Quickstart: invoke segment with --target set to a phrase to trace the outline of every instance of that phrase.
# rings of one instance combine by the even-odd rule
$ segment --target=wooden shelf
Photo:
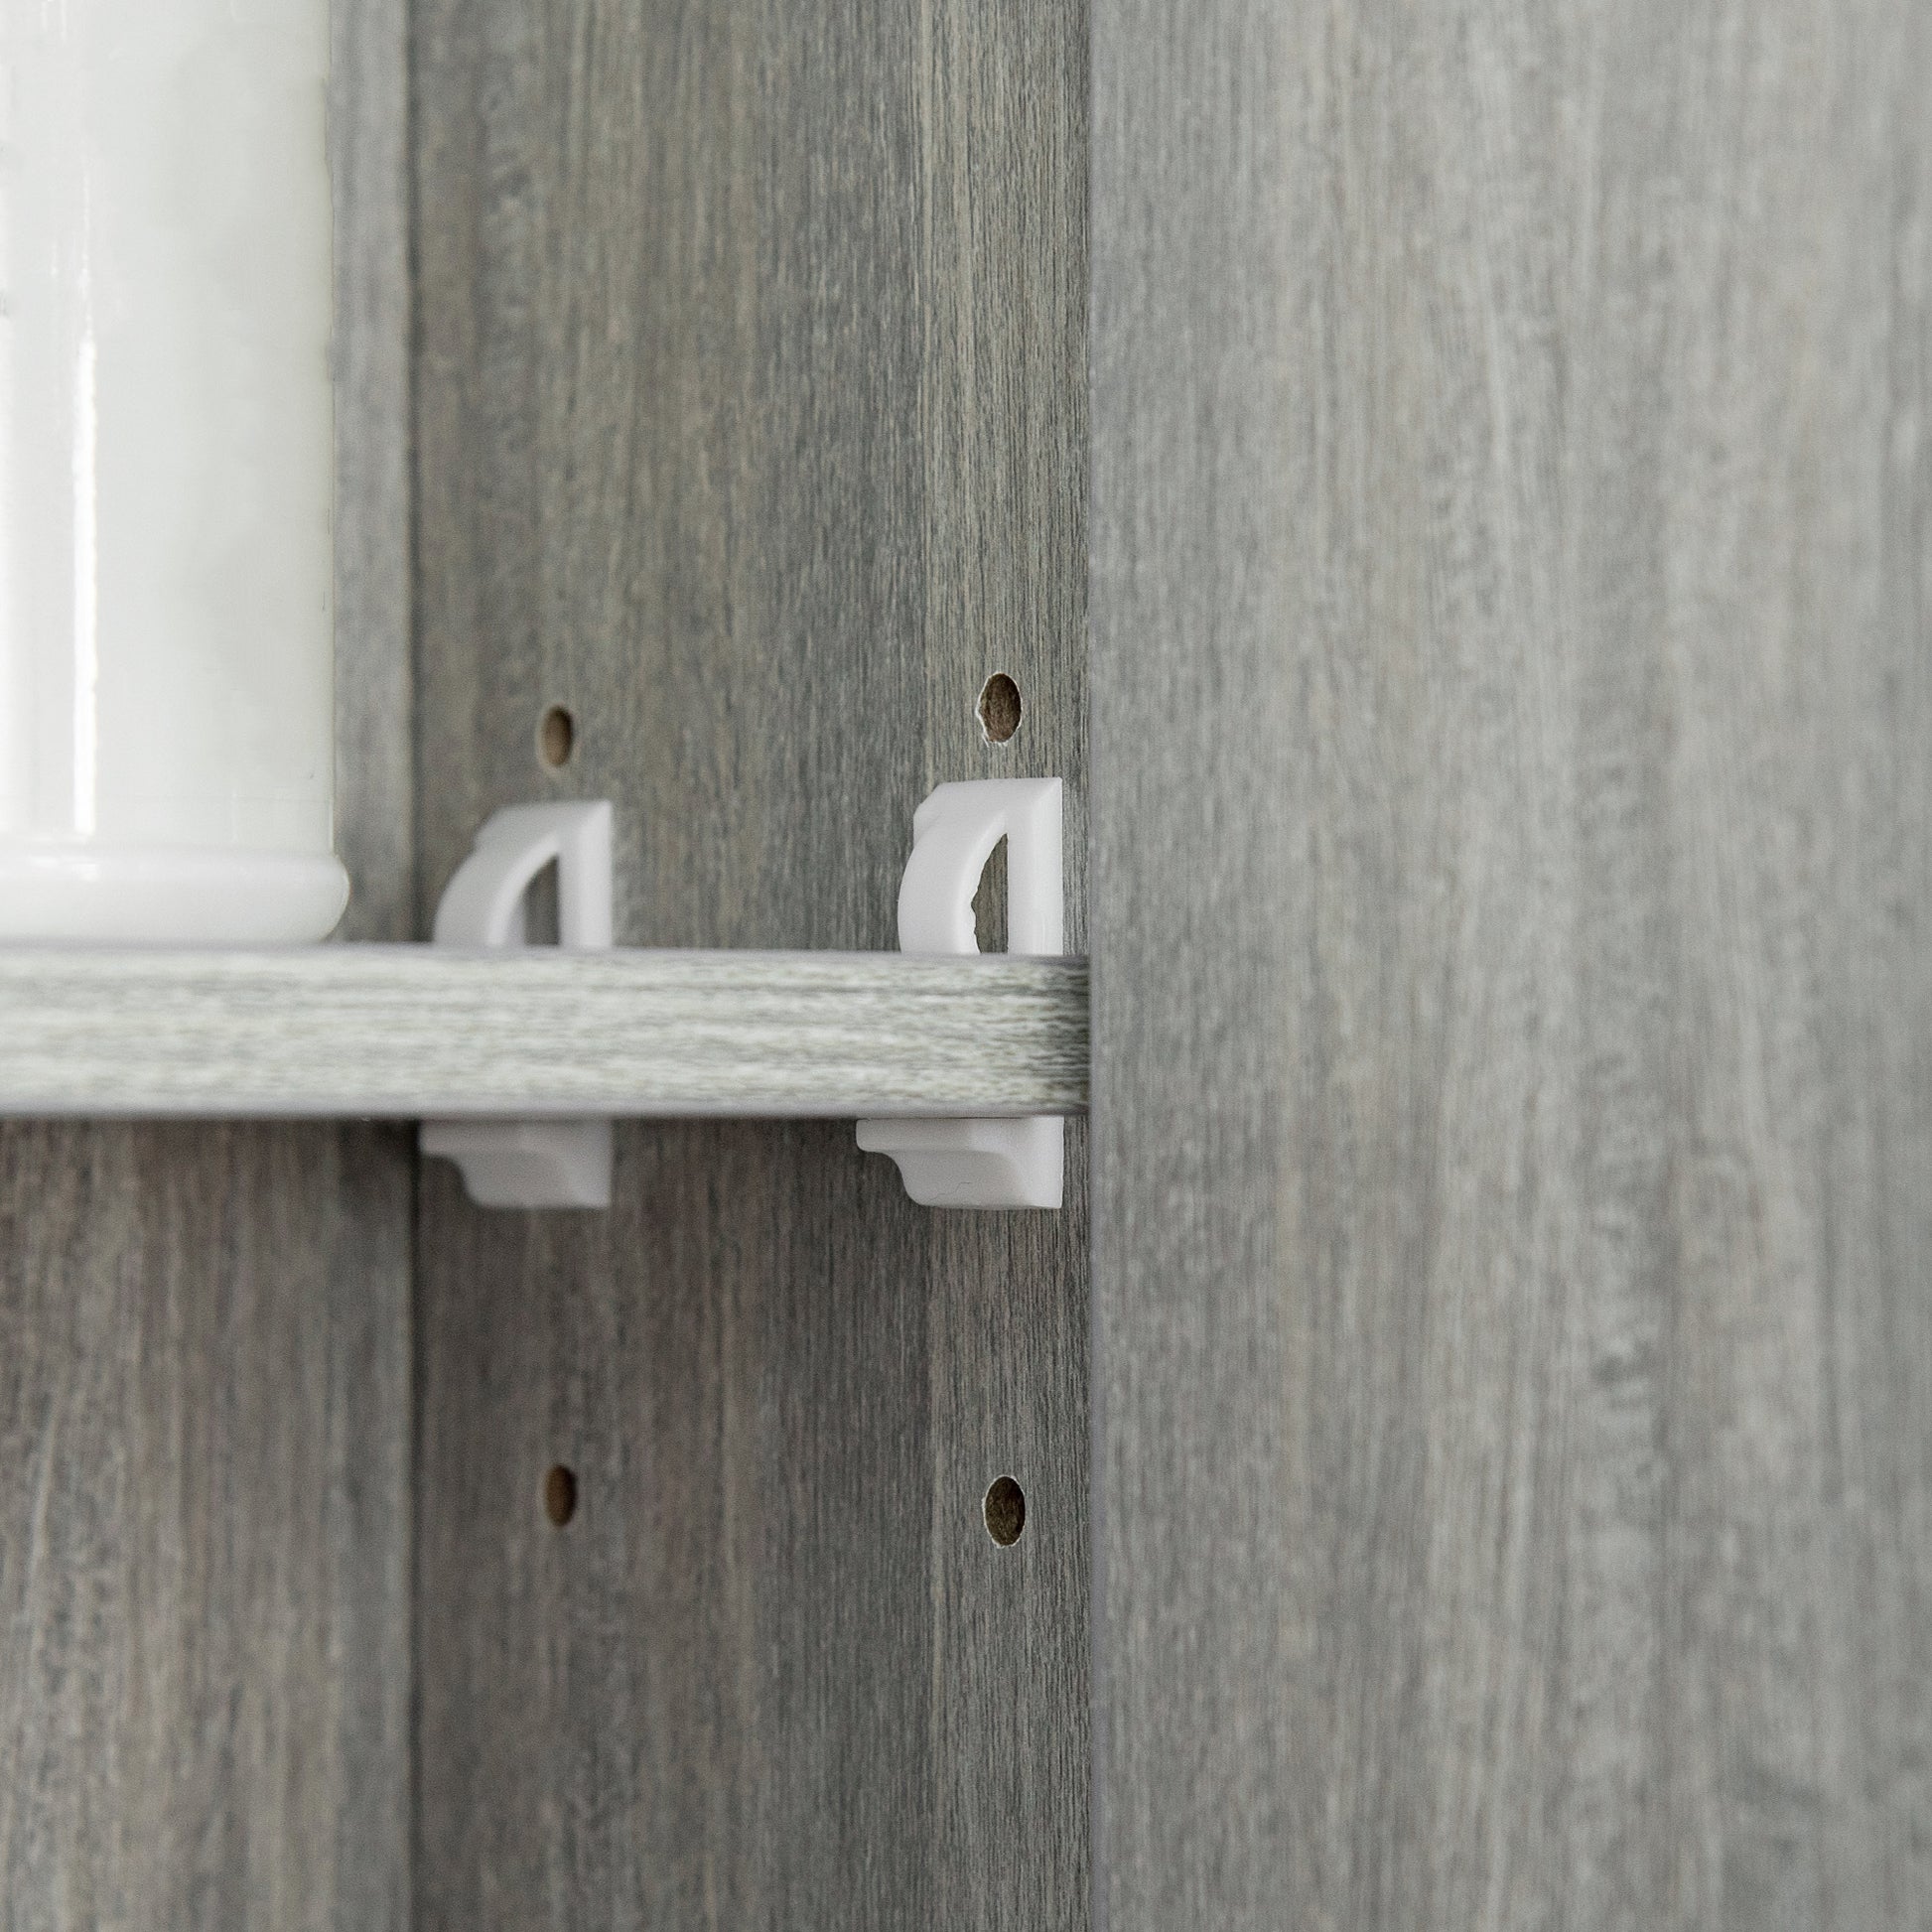
[[[886,954],[523,950],[477,954],[427,946],[344,945],[254,952],[19,949],[0,953],[0,1114],[11,1116],[162,1116],[211,1118],[523,1116],[1011,1116],[1083,1113],[1088,1099],[1087,962],[999,956],[953,960]]]

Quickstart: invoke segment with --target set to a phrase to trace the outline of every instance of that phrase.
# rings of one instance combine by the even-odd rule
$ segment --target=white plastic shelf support
[[[614,942],[612,809],[608,801],[515,806],[495,813],[478,833],[474,851],[446,888],[433,927],[436,946],[506,948],[527,946],[527,906],[530,890],[547,866],[557,866],[559,947],[571,951],[608,951]],[[473,1200],[486,1207],[607,1209],[611,1204],[614,1149],[612,1120],[465,1119],[425,1120],[419,1133],[422,1153],[455,1161]]]
[[[985,867],[1003,837],[1008,845],[1009,954],[1053,957],[1064,948],[1061,779],[957,781],[936,787],[915,813],[913,848],[901,881],[897,909],[900,949],[909,955],[978,956],[973,900]],[[1060,1209],[1064,1184],[1064,1129],[1061,1119],[1043,1115],[1021,1120],[972,1118],[861,1120],[857,1132],[861,1150],[889,1155],[897,1162],[910,1198],[926,1206]]]

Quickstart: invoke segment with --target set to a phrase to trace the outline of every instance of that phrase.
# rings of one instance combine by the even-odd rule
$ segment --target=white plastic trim
[[[956,781],[937,787],[915,813],[913,849],[902,877],[897,906],[900,947],[905,953],[949,956],[978,954],[973,901],[986,863],[1003,837],[1008,843],[1009,953],[1053,956],[1065,948],[1061,779]],[[911,1198],[922,1205],[973,1208],[1061,1208],[1064,1188],[1064,1126],[1057,1116],[1012,1120],[861,1120],[857,1132],[860,1149],[893,1157]]]
[[[439,905],[432,935],[437,946],[500,949],[527,945],[527,901],[530,889],[547,865],[557,865],[559,945],[565,950],[609,950],[614,944],[612,811],[609,801],[510,807],[493,815],[478,834],[474,851],[452,880]],[[483,1207],[608,1209],[612,1198],[614,1137],[611,1120],[461,1120],[424,1121],[419,1133],[422,1153],[455,1161],[473,1200]]]

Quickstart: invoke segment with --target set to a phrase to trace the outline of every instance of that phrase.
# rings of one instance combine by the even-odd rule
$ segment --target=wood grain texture
[[[1932,1923],[1932,30],[1911,0],[1417,8],[1100,0],[1094,24],[1095,1256],[1104,1919],[1112,1927],[1896,1927]]]
[[[406,1148],[371,1130],[6,1127],[0,1130],[0,1452],[11,1475],[0,1519],[0,1923],[10,1928],[402,1925],[406,1801]]]
[[[410,1138],[395,1130],[0,1126],[0,1928],[398,1928],[407,1921]],[[408,723],[393,708],[408,685],[402,297],[406,281],[400,81],[402,0],[343,0],[336,13],[341,506],[339,513],[339,837],[358,894],[349,928],[364,937],[407,938],[412,907]]]
[[[555,794],[617,801],[621,937],[643,946],[885,949],[915,803],[941,779],[1056,773],[1068,780],[1069,946],[1084,943],[1084,16],[1079,6],[927,4],[888,13],[832,5],[425,0],[416,23],[423,889],[436,893],[498,805]],[[621,1132],[611,1216],[487,1217],[467,1206],[452,1175],[427,1173],[421,1222],[417,1893],[421,1924],[1076,1926],[1086,1919],[1085,1208],[1077,1180],[1063,1216],[938,1216],[909,1206],[890,1164],[857,1156],[849,1127],[681,1125]],[[995,670],[1020,683],[1029,717],[1004,751],[981,737],[975,702]],[[1033,1513],[1017,1547],[990,1543],[980,1500],[1003,1471],[1026,1484]],[[553,703],[573,710],[577,752],[554,777],[536,759],[538,718]],[[542,1515],[545,1469],[575,1467],[582,1508],[562,1531]]]
[[[542,946],[509,956],[437,947],[360,945],[260,952],[0,952],[0,1115],[229,1118],[517,1116],[1004,1117],[1085,1111],[1089,1060],[1086,962],[1064,959],[633,950],[575,955]]]
[[[414,672],[411,628],[410,282],[407,27],[409,0],[332,0],[333,62],[330,133],[337,233],[336,399],[337,850],[351,878],[351,899],[338,937],[358,941],[401,941],[416,937]]]

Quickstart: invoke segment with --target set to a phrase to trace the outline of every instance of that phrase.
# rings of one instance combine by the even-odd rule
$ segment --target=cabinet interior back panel
[[[415,37],[420,822],[425,913],[491,810],[528,799],[608,796],[617,806],[620,939],[654,946],[889,948],[914,806],[940,780],[1054,773],[1066,779],[1071,944],[1085,943],[1085,15],[1078,5],[937,4],[896,15],[824,6],[422,0]],[[1085,1128],[1071,1129],[1065,1213],[962,1215],[912,1207],[890,1164],[858,1155],[849,1125],[624,1125],[609,1215],[482,1213],[442,1165],[425,1167],[418,1243],[416,1899],[420,1924],[1083,1926],[1087,1910],[1087,1474]],[[1021,688],[1025,723],[995,748],[975,716],[982,686],[1003,671]],[[1005,1549],[983,1527],[984,1492],[1004,1474],[1026,1489],[1026,1532]],[[567,708],[573,749],[559,769],[541,756],[541,720]],[[553,1467],[575,1476],[575,1515],[560,1527],[545,1508]]]

